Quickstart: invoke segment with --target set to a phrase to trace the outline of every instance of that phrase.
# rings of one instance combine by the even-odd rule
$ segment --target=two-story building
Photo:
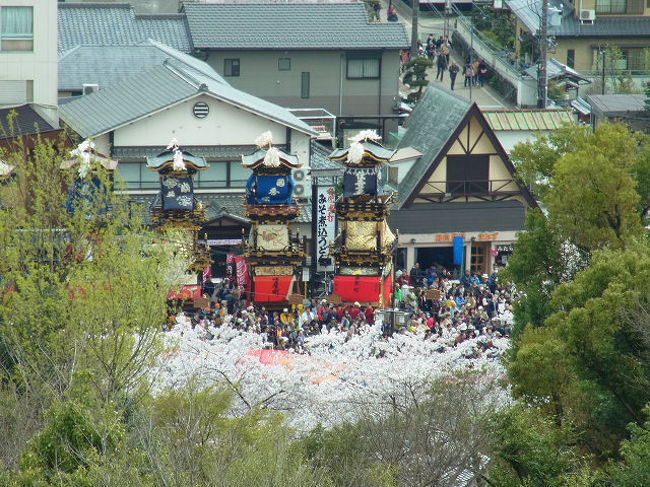
[[[437,85],[427,87],[406,123],[406,132],[399,143],[396,162],[391,162],[388,176],[389,184],[398,190],[397,209],[393,210],[388,218],[389,227],[399,233],[397,267],[408,270],[418,261],[422,269],[434,265],[454,269],[453,256],[453,237],[463,237],[464,255],[464,267],[480,273],[489,273],[494,263],[505,264],[517,232],[523,230],[526,209],[538,206],[531,192],[515,178],[515,168],[478,105],[455,93]]]
[[[647,74],[650,69],[650,58],[645,50],[650,47],[650,4],[641,0],[580,0],[573,2],[566,0],[549,0],[548,28],[549,42],[548,58],[553,58],[582,73],[601,71],[603,66],[603,52],[619,52],[618,58],[606,62],[606,68],[637,75]],[[516,19],[515,48],[524,55],[526,51],[531,52],[530,61],[536,61],[536,55],[532,51],[536,44],[532,38],[539,35],[542,0],[505,0]]]
[[[57,106],[57,24],[56,20],[57,4],[51,1],[19,0],[0,0],[0,107],[22,106],[27,104],[54,128],[58,127]]]
[[[400,68],[400,49],[408,48],[409,42],[404,26],[399,23],[370,22],[365,8],[361,2],[335,3],[264,2],[242,3],[234,1],[211,3],[185,2],[182,11],[186,16],[194,54],[203,59],[235,87],[280,105],[295,108],[323,108],[337,116],[343,128],[372,127],[385,133],[396,130],[399,100],[398,83]]]

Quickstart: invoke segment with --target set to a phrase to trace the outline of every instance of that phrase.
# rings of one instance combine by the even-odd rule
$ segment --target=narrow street
[[[454,88],[455,92],[475,102],[483,109],[504,109],[515,108],[500,97],[498,93],[488,86],[480,87],[463,87],[464,78],[462,71],[464,60],[454,52],[452,45],[451,59],[457,63],[460,69]],[[418,21],[419,27],[419,37],[424,43],[429,35],[433,34],[436,38],[444,34],[444,19],[428,16],[421,11]],[[409,39],[411,35],[411,9],[400,0],[395,0],[393,4],[397,10],[399,21],[405,25]],[[434,66],[427,70],[431,86],[439,84],[449,89],[450,85],[449,71],[446,71],[442,82],[436,80],[436,67],[434,62]],[[381,20],[385,22],[389,0],[382,0],[382,8],[380,14]],[[405,85],[402,90],[409,91]],[[451,22],[453,27],[453,18]]]

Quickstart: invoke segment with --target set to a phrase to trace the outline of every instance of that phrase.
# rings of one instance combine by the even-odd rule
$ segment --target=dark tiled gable
[[[210,4],[186,3],[184,7],[194,47],[213,49],[374,49],[389,48],[396,49],[408,47],[409,43],[404,26],[400,23],[370,23],[365,8],[361,3],[325,4],[238,4],[234,2],[230,4]]]
[[[80,45],[134,45],[145,41],[150,38],[175,48],[183,52],[192,52],[184,15],[136,16],[133,9],[129,4],[115,3],[58,3],[58,52],[62,53]]]
[[[51,125],[39,115],[28,105],[23,105],[16,107],[8,108],[0,110],[0,139],[5,139],[17,136],[48,132],[58,130]],[[11,131],[9,125],[8,120],[9,112],[16,111],[16,115],[13,119]]]
[[[407,131],[400,141],[397,148],[412,147],[422,154],[399,185],[399,207],[403,206],[424,175],[433,163],[470,108],[470,102],[465,98],[438,87],[427,87],[417,105],[406,122]]]

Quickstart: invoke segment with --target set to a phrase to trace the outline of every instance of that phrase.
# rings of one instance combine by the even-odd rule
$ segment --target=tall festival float
[[[200,308],[201,294],[201,281],[210,278],[210,251],[205,238],[202,245],[199,241],[199,231],[206,220],[204,206],[194,195],[193,179],[197,172],[209,168],[205,159],[181,150],[176,139],[172,139],[166,150],[156,156],[147,157],[147,169],[158,173],[160,181],[160,196],[152,210],[151,217],[152,224],[163,234],[170,229],[179,235],[180,250],[190,256],[190,263],[186,272],[196,277],[193,283],[182,287],[179,292],[169,291],[168,300],[178,300]]]
[[[376,307],[384,308],[391,305],[393,274],[393,259],[397,244],[397,240],[385,221],[396,193],[384,194],[382,180],[381,167],[391,159],[395,152],[380,145],[380,138],[374,131],[366,130],[351,139],[350,147],[336,150],[329,155],[330,160],[341,162],[345,167],[343,179],[342,194],[336,201],[335,210],[338,226],[338,233],[330,251],[335,257],[335,270],[333,293],[339,296],[343,302],[353,302],[368,303]]]
[[[258,148],[254,153],[242,156],[242,166],[253,171],[246,184],[245,215],[252,221],[248,241],[244,243],[244,255],[250,271],[254,302],[273,308],[286,306],[294,294],[300,294],[302,284],[299,274],[305,259],[305,240],[301,239],[298,231],[293,232],[292,223],[300,214],[300,208],[292,198],[294,183],[290,172],[302,166],[295,155],[288,154],[273,145],[270,132],[265,132],[255,141]]]

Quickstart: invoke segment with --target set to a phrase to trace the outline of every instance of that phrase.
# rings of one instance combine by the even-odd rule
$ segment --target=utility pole
[[[418,26],[419,4],[419,0],[412,0],[412,17],[411,50],[411,60],[416,59],[418,55]]]
[[[603,49],[601,52],[602,52],[602,95],[604,95],[606,90],[606,50]]]
[[[548,0],[542,0],[542,9],[540,23],[540,28],[538,33],[539,49],[539,58],[537,74],[538,74],[538,108],[546,108],[547,92],[547,58],[548,36]]]
[[[450,39],[451,36],[450,29],[451,3],[451,0],[446,0],[443,14],[444,18],[443,35],[446,39]]]

